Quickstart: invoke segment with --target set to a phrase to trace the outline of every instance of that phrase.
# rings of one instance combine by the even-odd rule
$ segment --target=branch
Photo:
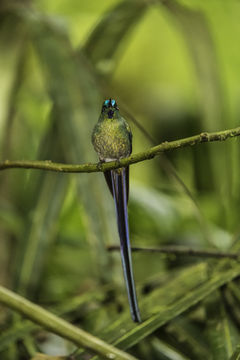
[[[30,360],[69,360],[73,359],[73,357],[65,356],[53,356],[39,353],[35,353],[37,354]]]
[[[163,246],[161,247],[156,248],[146,247],[131,247],[131,250],[135,252],[143,252],[158,253],[162,253],[172,255],[172,254],[177,255],[185,255],[197,257],[223,258],[229,258],[237,260],[240,258],[240,253],[226,252],[221,252],[214,250],[204,250],[194,249],[182,246]],[[109,251],[119,251],[121,247],[113,245],[111,245],[107,247],[108,252]]]
[[[240,136],[240,127],[212,133],[204,132],[198,135],[169,142],[164,142],[145,151],[134,154],[118,161],[113,161],[105,163],[88,163],[80,165],[71,165],[59,163],[55,163],[49,160],[43,161],[11,161],[7,160],[3,162],[0,162],[0,170],[12,168],[38,169],[59,172],[76,173],[80,173],[101,172],[122,167],[143,161],[151,159],[160,154],[166,152],[176,149],[195,145],[206,142],[223,141],[229,138]]]
[[[1,286],[0,287],[0,303],[18,312],[32,320],[34,322],[40,325],[58,335],[71,341],[80,347],[86,348],[108,359],[129,360],[137,360],[133,356],[122,351],[94,336],[60,318],[48,311],[11,291]]]

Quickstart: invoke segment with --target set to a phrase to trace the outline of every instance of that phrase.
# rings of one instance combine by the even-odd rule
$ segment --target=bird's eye
[[[104,104],[106,107],[109,106],[109,102],[111,102],[109,100],[105,100],[104,103]]]
[[[115,100],[111,100],[111,104],[113,108],[114,107],[116,103],[116,101]]]

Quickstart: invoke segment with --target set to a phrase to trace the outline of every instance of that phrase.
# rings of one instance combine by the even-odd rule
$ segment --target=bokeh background
[[[98,161],[91,144],[91,132],[98,118],[103,100],[110,97],[116,99],[122,114],[128,121],[133,131],[133,152],[141,151],[159,143],[194,135],[204,131],[217,131],[239,126],[240,68],[240,3],[234,0],[224,1],[215,0],[103,1],[48,0],[2,1],[0,6],[0,160],[46,160],[75,164]],[[134,327],[130,319],[119,254],[107,252],[106,246],[118,243],[114,205],[101,173],[87,174],[62,174],[23,169],[2,171],[0,175],[0,283],[31,300],[60,314],[79,326],[111,343],[117,343],[122,333],[127,332],[122,347],[140,359],[229,359],[239,341],[239,296],[237,283],[230,283],[222,289],[202,296],[204,302],[186,300],[185,312],[175,311],[165,324],[159,321],[133,340],[128,334]],[[132,245],[139,246],[184,245],[199,249],[208,248],[225,251],[238,241],[240,200],[239,138],[234,138],[226,142],[206,144],[177,150],[150,161],[145,161],[131,166],[129,216]],[[136,252],[133,256],[135,277],[143,316],[146,320],[170,304],[178,302],[184,295],[193,293],[220,265],[220,261],[201,260],[187,256],[178,257]],[[3,360],[28,359],[34,357],[36,352],[62,356],[70,353],[75,348],[63,339],[43,331],[33,332],[31,326],[5,308],[0,308],[0,352]],[[81,353],[76,358],[90,358]]]

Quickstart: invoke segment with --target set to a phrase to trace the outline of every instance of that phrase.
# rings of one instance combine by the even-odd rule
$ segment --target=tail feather
[[[114,197],[113,193],[112,176],[112,171],[110,170],[108,170],[104,172],[104,176],[107,183],[109,189],[113,197]],[[127,201],[128,203],[129,193],[129,166],[128,166],[124,169],[126,169],[126,176],[125,174],[126,182],[126,189],[127,197]]]
[[[112,186],[111,188],[115,203],[117,218],[118,229],[120,240],[121,256],[123,269],[126,285],[131,314],[133,321],[137,322],[141,322],[137,299],[132,267],[131,250],[129,235],[128,218],[127,206],[128,194],[128,182],[129,170],[124,168],[115,170],[111,170],[110,175],[111,173]]]

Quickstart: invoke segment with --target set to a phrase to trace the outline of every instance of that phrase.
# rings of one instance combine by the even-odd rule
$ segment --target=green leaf
[[[27,320],[24,320],[20,322],[20,321],[15,324],[7,330],[6,331],[2,331],[0,337],[0,350],[1,352],[8,348],[17,341],[23,339],[28,336],[31,332],[37,329],[39,329],[39,326]]]
[[[210,358],[210,353],[207,344],[206,340],[204,338],[203,333],[199,325],[198,321],[205,320],[205,318],[203,319],[202,311],[200,311],[204,309],[197,307],[195,315],[194,310],[188,312],[188,314],[180,316],[171,321],[162,329],[164,336],[165,341],[169,341],[171,345],[178,349],[192,359],[192,358],[200,360]]]
[[[91,158],[95,160],[96,156],[91,145],[91,133],[98,116],[96,105],[99,99],[97,90],[91,73],[89,70],[85,60],[80,56],[74,57],[70,42],[66,33],[56,32],[57,31],[43,21],[34,23],[35,28],[34,37],[34,46],[43,66],[43,74],[45,78],[49,93],[54,104],[53,112],[56,122],[57,130],[63,140],[62,144],[65,160],[71,163],[88,162]],[[108,196],[108,191],[101,176],[94,176],[87,174],[84,177],[75,175],[75,180],[77,184],[78,197],[85,210],[85,219],[88,229],[86,236],[91,248],[91,254],[93,259],[92,266],[96,274],[104,278],[111,274],[104,268],[108,266],[107,254],[104,249],[105,242],[112,237],[113,224],[115,223],[112,202],[110,205],[111,212],[107,206],[104,205]],[[98,192],[101,187],[102,191]]]
[[[177,350],[173,348],[166,343],[160,340],[156,337],[154,337],[154,338],[151,342],[151,343],[153,347],[156,351],[156,355],[162,354],[166,360],[189,360],[191,359],[187,357],[182,354]]]
[[[201,115],[202,123],[201,127],[210,131],[220,126],[225,126],[227,117],[225,100],[221,76],[221,71],[218,65],[217,51],[213,36],[208,19],[202,11],[183,4],[179,1],[173,0],[168,0],[163,2],[159,0],[159,4],[163,6],[174,20],[178,26],[181,32],[186,45],[188,48],[190,57],[193,64],[197,78],[197,84],[199,87],[199,98],[201,110],[204,113]],[[197,181],[202,187],[211,186],[218,189],[219,200],[222,207],[226,207],[226,203],[223,203],[222,194],[222,188],[226,194],[232,186],[230,174],[232,173],[232,165],[231,154],[234,144],[225,144],[222,146],[217,146],[209,148],[208,146],[197,151],[196,155],[197,159],[195,169]],[[227,217],[225,216],[223,220],[231,223],[231,214],[232,200],[228,196],[227,209]],[[208,173],[207,184],[206,181],[206,173]],[[221,177],[221,183],[218,181]]]
[[[22,60],[26,44],[27,25],[14,14],[2,12],[0,14],[0,51],[1,55],[0,60],[0,75],[1,79],[0,96],[1,101],[0,112],[0,116],[1,132],[0,136],[1,158],[4,158],[7,154],[9,157],[9,146],[11,129],[14,112],[14,107],[16,99],[16,94],[19,87],[19,81],[22,75]]]
[[[224,360],[229,358],[232,353],[232,349],[233,345],[232,343],[230,323],[223,303],[221,298],[219,292],[214,292],[211,296],[207,298],[206,302],[207,328],[206,333],[207,339],[210,345],[211,352],[213,360]]]
[[[237,345],[237,346],[235,350],[230,359],[231,360],[239,360],[240,358],[240,345]]]
[[[240,265],[234,262],[224,261],[215,269],[210,265],[202,263],[185,270],[178,276],[159,289],[155,291],[139,303],[143,316],[144,322],[136,326],[127,322],[127,316],[122,316],[105,331],[104,338],[107,341],[112,343],[122,349],[128,349],[149,335],[154,331],[160,327],[184,312],[203,299],[215,290],[232,280],[240,274]],[[119,336],[120,332],[123,335]]]
[[[129,39],[130,32],[142,18],[148,5],[147,2],[140,0],[132,0],[128,1],[123,1],[118,4],[108,11],[106,13],[90,35],[83,49],[87,57],[92,63],[99,74],[105,76],[110,75],[116,66],[115,60],[116,61],[120,51],[120,46],[122,46],[122,41],[128,36]]]
[[[20,242],[19,257],[17,264],[18,270],[16,268],[16,287],[21,294],[30,293],[33,299],[34,295],[40,284],[39,281],[42,275],[48,252],[56,234],[57,224],[61,208],[66,192],[67,186],[69,182],[69,178],[60,176],[56,174],[41,173],[37,174],[36,173],[31,175],[29,182],[35,182],[36,185],[31,197],[33,208],[25,224],[25,228],[23,234],[22,241]],[[59,156],[60,150],[57,142],[52,141],[52,134],[50,131],[42,140],[45,145],[44,154],[51,155],[53,158]],[[40,154],[40,157],[45,155]]]
[[[207,18],[202,10],[195,9],[188,6],[179,1],[173,0],[168,0],[163,2],[159,1],[159,4],[163,6],[178,25],[184,40],[188,48],[191,59],[194,65],[200,87],[201,94],[203,98],[201,104],[203,107],[205,114],[204,122],[205,129],[214,129],[219,125],[219,121],[223,126],[224,116],[224,102],[221,101],[222,91],[216,51],[215,44],[211,32],[210,25]]]

